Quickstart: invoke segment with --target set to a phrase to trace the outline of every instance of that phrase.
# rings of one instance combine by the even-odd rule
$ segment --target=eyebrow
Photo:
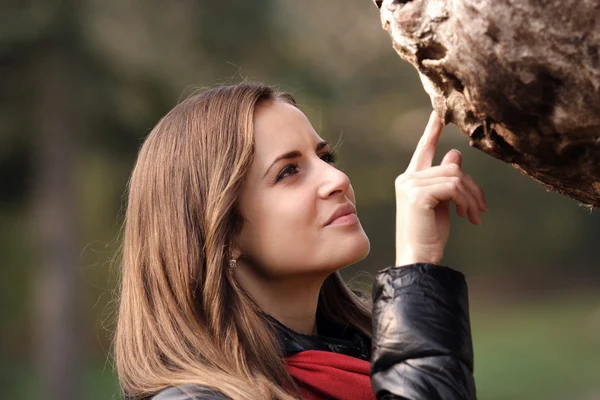
[[[273,166],[278,162],[285,159],[290,159],[299,157],[303,154],[300,151],[296,150],[289,152],[277,157],[267,169],[263,177],[267,175]],[[315,151],[318,152],[330,144],[326,141],[322,141],[317,144],[316,149]]]

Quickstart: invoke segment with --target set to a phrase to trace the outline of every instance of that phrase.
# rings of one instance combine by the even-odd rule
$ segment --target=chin
[[[359,262],[367,257],[370,251],[370,242],[364,231],[363,234],[352,239],[347,242],[342,246],[338,247],[340,253],[339,268],[337,269],[341,269],[351,265]]]

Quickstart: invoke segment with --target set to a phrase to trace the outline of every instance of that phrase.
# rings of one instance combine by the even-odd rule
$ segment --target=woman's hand
[[[396,202],[396,265],[401,266],[419,262],[439,264],[442,259],[450,228],[450,201],[455,203],[457,216],[468,217],[472,224],[481,224],[480,212],[488,209],[481,189],[470,176],[464,173],[461,168],[462,156],[458,150],[452,150],[447,153],[439,166],[432,167],[434,156],[443,125],[434,110],[431,115],[428,123],[406,171],[395,179]]]

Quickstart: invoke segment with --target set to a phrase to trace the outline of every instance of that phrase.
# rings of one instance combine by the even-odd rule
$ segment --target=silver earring
[[[230,259],[229,262],[229,268],[234,269],[236,267],[237,261],[234,259]]]

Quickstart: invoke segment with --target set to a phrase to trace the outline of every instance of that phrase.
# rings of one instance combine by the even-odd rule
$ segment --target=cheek
[[[251,210],[247,210],[249,222],[245,224],[242,234],[245,239],[247,253],[252,255],[270,265],[269,259],[282,257],[285,252],[289,253],[301,248],[303,243],[311,243],[318,235],[318,225],[316,208],[314,199],[308,193],[298,191],[257,202]]]
[[[316,224],[316,215],[315,202],[311,200],[307,193],[299,191],[272,199],[262,205],[263,223],[264,233],[276,238],[279,237],[303,237],[303,232],[313,230]]]

